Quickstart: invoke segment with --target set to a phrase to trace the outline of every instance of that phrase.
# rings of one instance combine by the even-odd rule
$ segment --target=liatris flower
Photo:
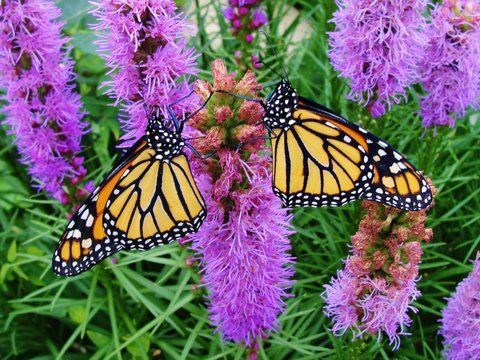
[[[421,100],[421,113],[424,126],[444,125],[453,126],[456,119],[464,116],[468,107],[471,106],[476,109],[480,109],[480,3],[476,0],[445,0],[441,5],[437,5],[432,12],[432,20],[426,33],[429,39],[427,50],[422,56],[424,60],[421,67],[422,73],[422,84],[427,93]]]
[[[396,350],[400,343],[400,335],[406,335],[406,328],[412,323],[408,311],[417,312],[411,304],[420,294],[416,287],[420,260],[422,255],[421,241],[429,242],[433,235],[432,230],[425,227],[426,211],[405,212],[376,203],[364,201],[363,206],[367,213],[360,223],[358,232],[352,237],[352,252],[345,262],[345,269],[338,271],[336,278],[332,278],[331,284],[325,286],[324,298],[326,302],[325,314],[333,319],[333,330],[335,334],[342,335],[350,328],[355,336],[361,336],[365,333],[381,335],[384,331]]]
[[[28,0],[24,1],[4,0],[0,4],[0,86],[6,88],[6,94],[1,98],[7,102],[3,108],[6,118],[4,122],[9,128],[9,133],[14,135],[14,142],[17,146],[21,162],[27,166],[36,188],[45,190],[63,203],[69,202],[70,196],[62,187],[70,183],[75,184],[81,182],[86,173],[83,163],[83,158],[77,155],[81,148],[80,142],[82,136],[86,131],[86,124],[81,121],[83,114],[80,110],[81,104],[79,95],[74,92],[74,87],[71,83],[74,78],[72,61],[65,52],[68,39],[60,35],[63,23],[56,21],[61,13],[50,0]]]
[[[448,299],[448,303],[442,314],[440,334],[444,337],[444,344],[445,348],[444,353],[445,358],[449,360],[459,360],[476,359],[480,358],[480,256],[479,252],[475,261],[473,271],[463,281],[459,283],[456,289],[456,293]]]
[[[268,22],[268,18],[264,10],[261,6],[262,0],[230,0],[230,6],[224,10],[224,15],[226,19],[230,21],[232,34],[238,39],[241,45],[241,50],[237,50],[235,53],[235,57],[242,70],[249,68],[257,68],[261,67],[261,64],[257,63],[259,59],[257,54],[253,53],[251,43],[255,41],[257,30],[264,26]]]
[[[193,32],[194,28],[185,21],[183,15],[176,13],[176,7],[173,0],[152,1],[138,0],[101,0],[92,12],[99,21],[93,28],[102,31],[108,31],[108,34],[101,34],[101,39],[98,43],[107,65],[111,70],[112,80],[105,83],[108,88],[107,93],[118,102],[124,101],[127,116],[120,119],[125,133],[123,146],[127,147],[144,134],[147,123],[145,104],[149,107],[158,106],[165,116],[169,117],[167,107],[190,93],[190,86],[186,77],[196,73],[194,48],[187,48],[184,36]],[[173,108],[176,115],[180,117],[198,107],[198,99],[193,97],[186,101],[179,101]]]
[[[373,117],[380,117],[386,112],[385,105],[389,108],[393,103],[398,103],[407,96],[405,89],[418,80],[418,63],[424,55],[423,50],[427,42],[421,31],[426,27],[426,21],[422,15],[426,11],[427,0],[396,0],[378,1],[336,0],[339,8],[334,14],[332,20],[336,26],[335,31],[329,33],[329,43],[331,47],[329,54],[333,67],[338,71],[342,77],[349,79],[351,91],[348,97],[368,107]]]
[[[215,93],[206,107],[189,122],[202,137],[194,140],[193,145],[205,154],[215,151],[216,155],[205,162],[192,160],[199,188],[206,199],[208,215],[198,233],[191,235],[192,249],[196,251],[203,275],[202,283],[208,287],[210,304],[209,308],[211,320],[222,334],[224,339],[243,342],[255,352],[255,343],[277,327],[277,317],[283,310],[285,305],[283,299],[288,296],[286,290],[292,283],[290,279],[293,274],[292,264],[293,260],[288,254],[290,247],[288,237],[292,232],[290,225],[291,216],[272,192],[269,167],[270,159],[263,152],[263,130],[260,121],[264,110],[258,103],[240,100],[226,94]],[[195,90],[205,99],[215,90],[231,91],[251,98],[261,88],[250,71],[237,83],[221,61],[217,60],[212,65],[214,85],[199,80]]]

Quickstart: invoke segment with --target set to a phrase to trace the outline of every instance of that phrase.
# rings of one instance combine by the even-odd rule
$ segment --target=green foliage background
[[[301,209],[295,211],[296,236],[292,236],[293,254],[297,259],[293,297],[287,300],[286,312],[279,319],[279,332],[265,340],[259,351],[260,359],[316,359],[321,358],[364,359],[437,359],[441,357],[441,338],[437,335],[440,312],[456,285],[472,268],[470,262],[479,247],[480,195],[480,125],[478,114],[470,114],[453,129],[441,128],[435,134],[422,128],[418,114],[418,93],[412,91],[410,103],[397,106],[383,118],[374,121],[357,105],[346,100],[347,83],[337,77],[327,58],[327,31],[333,27],[327,22],[335,8],[334,1],[281,1],[266,2],[271,20],[265,31],[270,35],[267,48],[264,40],[255,45],[265,49],[263,59],[280,70],[283,65],[300,93],[330,107],[364,126],[393,144],[431,177],[439,190],[435,207],[430,213],[429,225],[434,228],[434,240],[425,246],[419,287],[423,295],[415,304],[419,311],[410,330],[411,336],[403,337],[399,352],[393,353],[385,340],[377,341],[376,337],[353,340],[350,335],[335,337],[329,331],[330,321],[323,316],[320,293],[348,253],[348,245],[362,215],[359,202],[341,208]],[[117,266],[107,261],[76,278],[58,278],[50,270],[51,255],[65,225],[67,209],[31,189],[25,169],[17,163],[17,152],[3,126],[0,142],[0,359],[143,359],[154,358],[177,359],[241,359],[248,355],[243,347],[223,342],[209,322],[204,291],[194,288],[199,279],[196,269],[184,266],[188,250],[177,245],[163,247],[144,253],[121,253]],[[86,163],[89,177],[98,183],[116,158],[115,145],[119,135],[117,112],[98,85],[106,79],[104,65],[92,43],[96,36],[87,27],[94,19],[86,13],[91,6],[86,0],[74,1],[56,1],[62,9],[66,35],[72,36],[73,56],[76,62],[77,84],[93,130],[84,139]],[[199,35],[191,41],[202,54],[199,60],[201,78],[209,78],[208,63],[215,58],[224,58],[232,71],[236,68],[233,54],[239,45],[229,32],[218,1],[185,1],[185,9],[199,25]],[[263,68],[256,73],[264,85],[272,84],[278,77]],[[219,29],[206,31],[211,21],[219,23]],[[305,27],[312,29],[306,36],[302,32]],[[273,54],[273,48],[278,52],[278,59]]]

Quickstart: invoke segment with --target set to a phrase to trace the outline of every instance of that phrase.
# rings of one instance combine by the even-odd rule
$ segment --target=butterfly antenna
[[[261,63],[271,70],[280,77],[280,78],[285,79],[289,82],[290,82],[285,66],[283,65],[283,61],[281,61],[276,50],[275,51],[275,47],[272,47],[272,49],[275,59],[278,64],[281,64],[284,75],[285,76],[280,75],[277,71],[273,71],[274,70],[263,62],[257,61],[257,63]],[[263,34],[265,37],[268,43],[272,44],[271,38],[265,31],[261,30],[259,32]]]
[[[270,70],[281,78],[284,79],[284,77],[279,73],[271,67],[265,62],[261,60],[259,60],[255,62],[257,63],[255,64],[262,64],[268,68]]]

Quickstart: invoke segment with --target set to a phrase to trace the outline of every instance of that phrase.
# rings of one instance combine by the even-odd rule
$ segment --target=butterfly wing
[[[192,177],[187,159],[184,155],[177,156],[167,164],[173,175],[182,174],[169,182],[166,176],[161,177],[156,171],[163,171],[164,160],[156,160],[154,152],[143,138],[135,145],[119,160],[105,180],[87,199],[74,215],[68,225],[54,253],[52,264],[53,271],[58,275],[73,276],[85,271],[105,258],[123,249],[148,249],[156,245],[165,243],[198,229],[205,215],[205,208],[203,200]],[[158,203],[153,202],[148,205],[149,212],[142,213],[142,219],[129,219],[129,228],[122,238],[118,237],[122,223],[130,210],[134,215],[138,206],[146,206],[147,199],[151,201],[159,196],[155,194],[171,191],[173,184],[188,204],[190,218],[183,223],[183,217],[163,218]],[[127,182],[136,184],[135,195],[137,199],[133,202],[123,196]],[[173,214],[178,215],[184,204],[170,198],[171,202],[166,205]],[[145,238],[136,236],[136,230],[140,223],[149,233],[141,233],[141,235],[152,235]],[[150,242],[153,236],[152,232],[151,221],[155,223],[155,241]],[[123,218],[116,218],[113,214],[123,214]],[[118,230],[115,225],[120,226]]]
[[[365,140],[349,127],[329,119],[308,108],[299,106],[293,114],[294,123],[288,128],[275,128],[272,135],[273,173],[273,190],[282,200],[285,206],[340,206],[357,199],[368,189],[373,178],[373,166],[365,150]]]
[[[379,202],[404,210],[417,211],[428,207],[432,201],[432,195],[430,187],[425,178],[420,172],[416,170],[408,160],[391,146],[372,134],[367,133],[367,142],[374,166],[374,177],[370,190],[362,194],[362,198]]]
[[[136,249],[140,250],[149,249],[160,244],[166,244],[189,233],[196,232],[205,218],[206,212],[204,201],[193,179],[188,161],[185,155],[181,154],[167,161],[155,158],[155,152],[152,148],[143,153],[131,162],[116,185],[108,202],[104,217],[104,228],[107,235],[118,246],[125,249]]]
[[[341,205],[349,201],[361,198],[379,202],[405,210],[420,210],[430,206],[432,199],[431,189],[424,177],[408,160],[390,145],[359,126],[350,122],[326,108],[310,100],[300,97],[297,108],[293,115],[297,123],[282,135],[272,141],[278,147],[279,142],[288,142],[292,137],[288,132],[292,132],[297,144],[297,149],[289,145],[281,152],[280,161],[288,157],[289,152],[297,155],[290,158],[291,165],[287,172],[297,181],[310,177],[312,173],[304,159],[323,159],[322,165],[338,163],[342,165],[343,173],[333,166],[324,168],[322,172],[314,172],[315,180],[308,180],[308,184],[318,182],[323,186],[294,187],[295,191],[300,188],[294,202],[288,202],[288,206],[297,205],[310,206]],[[285,187],[281,188],[286,176],[278,178],[274,171],[274,191],[284,199],[291,197]],[[328,188],[327,180],[338,185],[332,189],[337,190],[336,194],[324,194]],[[284,171],[278,160],[279,149],[274,149],[274,169],[279,167]],[[357,174],[360,169],[360,176],[348,179],[355,182],[353,188],[344,173]],[[335,181],[322,176],[324,170],[329,170]],[[316,133],[317,140],[311,136],[313,126],[321,130]],[[324,199],[321,203],[311,202],[311,197]],[[347,167],[346,157],[351,162],[353,167]],[[335,146],[325,147],[325,141]],[[302,129],[302,133],[298,134],[298,129]],[[298,147],[302,154],[298,156]],[[340,159],[338,153],[342,149]],[[296,170],[297,176],[291,171]],[[300,200],[303,196],[307,201]],[[305,129],[309,133],[307,137]],[[345,192],[345,188],[351,189]]]
[[[106,204],[116,184],[128,166],[129,162],[143,152],[147,147],[146,141],[142,138],[119,159],[105,179],[92,193],[79,208],[72,217],[58,244],[53,256],[52,263],[52,269],[57,275],[68,276],[73,276],[85,271],[116,251],[110,253],[104,249],[109,241],[103,228],[103,216]]]

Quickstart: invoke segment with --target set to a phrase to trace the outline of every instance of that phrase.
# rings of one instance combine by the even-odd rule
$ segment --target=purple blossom
[[[426,44],[426,39],[422,32],[426,25],[426,21],[422,14],[426,11],[427,0],[390,0],[381,2],[370,0],[361,1],[353,0],[337,0],[338,10],[334,13],[332,21],[336,26],[335,31],[329,33],[329,43],[331,47],[329,54],[334,69],[340,72],[340,75],[350,81],[350,98],[364,105],[369,105],[373,102],[378,101],[373,113],[376,117],[383,115],[380,105],[385,104],[389,107],[394,103],[398,103],[407,96],[405,89],[418,80],[418,66],[420,59],[424,56],[423,50]]]
[[[258,9],[256,10],[255,10],[252,17],[252,21],[251,23],[254,28],[259,28],[266,24],[268,22],[268,18],[264,11]]]
[[[80,143],[82,135],[86,133],[87,125],[81,121],[84,114],[81,110],[80,96],[74,92],[73,62],[68,56],[67,39],[61,35],[62,22],[57,21],[61,13],[50,0],[34,0],[20,1],[4,0],[0,9],[0,86],[6,88],[6,93],[2,98],[7,103],[3,108],[6,118],[4,122],[9,128],[8,132],[14,135],[14,141],[20,155],[20,162],[28,166],[28,170],[33,179],[35,188],[46,190],[64,204],[71,198],[62,187],[70,182],[79,183],[86,174],[82,158],[76,155],[81,149]]]
[[[255,49],[250,45],[255,41],[257,30],[268,23],[268,17],[261,5],[262,1],[260,0],[238,1],[230,1],[230,6],[225,9],[223,13],[224,17],[230,22],[232,34],[239,40],[241,50],[237,50],[241,55],[236,57],[236,61],[240,66],[242,70],[250,68],[253,69],[260,67],[260,66],[253,64],[249,61],[251,56],[253,55],[252,49]]]
[[[456,119],[464,116],[468,107],[480,108],[480,4],[474,0],[445,0],[441,5],[437,4],[432,13],[432,19],[426,32],[429,42],[421,66],[422,75],[421,82],[427,94],[420,100],[421,112],[424,126],[446,125],[453,126]]]
[[[245,343],[255,355],[255,344],[278,327],[277,318],[284,309],[284,298],[289,296],[287,290],[292,284],[293,260],[288,254],[290,247],[288,236],[293,233],[290,226],[291,216],[271,190],[270,159],[264,152],[263,128],[259,123],[264,111],[258,103],[240,100],[224,94],[216,93],[206,107],[193,118],[188,124],[203,135],[192,143],[202,153],[216,152],[214,156],[205,162],[192,159],[194,173],[200,190],[206,199],[208,215],[199,231],[190,236],[191,248],[195,250],[199,259],[203,283],[208,288],[210,318],[225,339]],[[234,92],[247,97],[255,96],[260,87],[250,70],[237,84],[220,59],[212,63],[214,85],[201,81],[197,82],[196,91],[205,99],[215,89]]]
[[[337,335],[342,335],[350,328],[355,336],[361,336],[365,333],[376,334],[380,339],[383,331],[388,337],[390,345],[397,350],[400,344],[400,335],[408,335],[405,329],[413,322],[408,314],[409,309],[416,314],[417,309],[410,304],[419,297],[420,293],[416,287],[415,279],[410,279],[400,285],[390,284],[384,278],[365,276],[358,277],[350,272],[348,265],[351,258],[346,259],[347,266],[345,270],[339,270],[336,278],[332,278],[331,284],[325,285],[325,292],[323,296],[326,302],[324,309],[326,316],[332,318],[334,324],[331,330]]]
[[[190,93],[191,89],[187,77],[197,73],[194,48],[187,48],[184,36],[194,33],[194,27],[186,22],[183,15],[176,13],[176,6],[173,0],[148,1],[140,0],[103,0],[94,4],[95,8],[92,12],[99,22],[93,28],[102,32],[101,39],[98,43],[113,80],[104,83],[108,89],[107,93],[118,102],[124,102],[124,116],[119,117],[125,133],[123,137],[125,141],[122,146],[127,147],[144,134],[147,122],[144,106],[158,106],[164,114],[168,116],[167,106]],[[189,100],[177,103],[174,107],[175,114],[180,117],[198,107],[198,99],[193,95]]]
[[[480,252],[474,262],[474,267],[471,273],[462,281],[458,284],[455,294],[448,299],[447,305],[442,312],[441,326],[440,333],[444,338],[444,344],[445,348],[444,353],[445,358],[449,360],[463,360],[480,358],[480,256]]]
[[[277,316],[282,312],[285,305],[282,299],[289,296],[285,291],[291,284],[290,277],[294,274],[291,265],[292,260],[287,254],[290,249],[288,237],[292,232],[289,223],[291,219],[271,190],[271,182],[264,159],[253,156],[246,163],[235,153],[221,152],[222,176],[216,181],[209,176],[196,176],[200,190],[207,199],[208,216],[199,232],[192,236],[193,244],[191,248],[201,254],[201,265],[204,269],[202,281],[208,288],[210,304],[210,318],[225,339],[244,343],[248,346],[278,327]],[[249,188],[234,191],[230,189],[231,184],[239,182],[238,175],[242,173],[242,169],[250,174]],[[227,211],[221,203],[228,200],[231,204]]]

